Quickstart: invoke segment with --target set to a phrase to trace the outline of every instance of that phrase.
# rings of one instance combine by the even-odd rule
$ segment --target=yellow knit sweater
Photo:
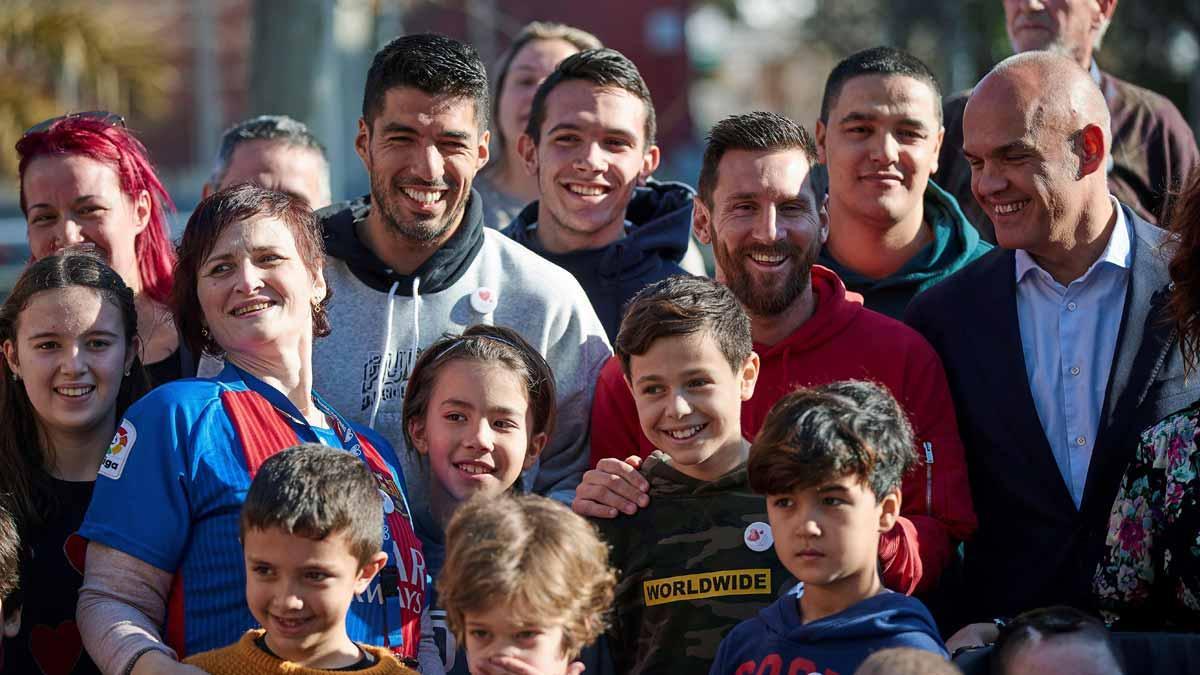
[[[266,632],[260,628],[246,632],[237,643],[224,648],[204,652],[187,658],[184,662],[197,667],[213,675],[315,675],[347,672],[310,668],[279,659],[261,650],[254,642]],[[365,670],[353,671],[356,675],[419,675],[415,671],[402,665],[390,652],[383,648],[361,645],[360,647],[375,657],[376,663]]]

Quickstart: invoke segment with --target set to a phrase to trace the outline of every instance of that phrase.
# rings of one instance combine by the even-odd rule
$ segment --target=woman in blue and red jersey
[[[267,457],[298,442],[317,442],[351,452],[369,465],[384,495],[386,568],[348,612],[347,629],[352,640],[391,648],[400,658],[415,659],[424,599],[424,562],[411,523],[393,448],[373,432],[350,424],[312,389],[311,355],[313,339],[329,333],[320,230],[308,206],[293,197],[243,184],[212,195],[200,203],[190,219],[180,245],[172,301],[177,326],[190,348],[224,358],[225,369],[215,378],[182,380],[157,388],[129,409],[103,462],[94,497],[80,534],[90,541],[78,615],[85,646],[105,672],[197,673],[174,659],[231,643],[255,623],[245,603],[245,570],[238,535],[239,510],[255,470]]]

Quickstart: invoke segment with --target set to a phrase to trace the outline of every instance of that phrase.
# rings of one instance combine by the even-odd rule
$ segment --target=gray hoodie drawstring
[[[375,422],[382,399],[384,381],[386,374],[386,358],[392,335],[392,323],[395,292],[398,287],[398,281],[394,281],[388,293],[385,338],[381,352],[381,360],[375,388],[375,394],[368,425],[373,430],[375,426]]]

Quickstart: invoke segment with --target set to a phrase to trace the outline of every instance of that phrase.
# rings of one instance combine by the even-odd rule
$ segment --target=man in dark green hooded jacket
[[[816,131],[818,154],[828,176],[829,236],[817,262],[835,271],[849,290],[861,294],[868,308],[899,319],[913,297],[986,253],[991,247],[967,221],[954,197],[928,179],[935,170],[943,136],[941,92],[935,77],[920,60],[894,48],[878,47],[852,54],[837,65],[828,78]]]

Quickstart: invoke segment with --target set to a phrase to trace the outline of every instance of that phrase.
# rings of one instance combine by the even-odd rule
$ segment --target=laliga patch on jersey
[[[771,594],[771,569],[752,568],[687,575],[643,581],[643,591],[645,606],[652,606],[676,602],[724,596]]]
[[[137,436],[136,427],[126,419],[121,422],[103,459],[99,470],[99,474],[115,480],[120,478],[125,464]]]

